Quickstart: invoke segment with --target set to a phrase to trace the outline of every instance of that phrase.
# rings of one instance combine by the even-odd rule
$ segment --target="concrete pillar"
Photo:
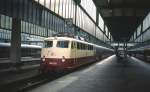
[[[97,8],[96,13],[96,25],[99,25],[99,13]]]
[[[97,8],[96,13],[96,19],[95,32],[95,37],[97,37],[96,34],[97,34],[96,31],[96,26],[100,25],[99,24],[99,13]]]
[[[14,18],[13,20],[12,18],[12,26],[11,39],[11,43],[10,54],[10,58],[11,62],[15,64],[16,66],[18,62],[19,63],[20,63],[21,55],[21,20],[19,19]]]
[[[74,33],[76,37],[77,33],[77,4],[75,2],[75,33]]]

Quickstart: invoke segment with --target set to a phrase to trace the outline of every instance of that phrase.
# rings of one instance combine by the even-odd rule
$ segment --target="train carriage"
[[[22,44],[21,45],[21,50],[22,54],[21,52],[21,57],[40,57],[42,47],[37,45]],[[10,50],[11,44],[9,43],[4,43],[0,42],[0,59],[5,59],[3,58],[8,59],[9,59],[10,55]]]
[[[134,56],[145,61],[150,62],[150,45],[142,47],[139,48],[135,48],[130,50],[128,50],[128,54],[131,56]]]
[[[50,38],[46,38],[44,42],[45,44],[44,48],[42,49],[41,56],[41,61],[42,59],[41,66],[41,71],[45,72],[54,71],[60,71],[71,70],[82,65],[96,61],[96,59],[100,58],[101,55],[105,53],[103,52],[111,52],[112,54],[113,50],[108,48],[107,48],[96,45],[80,40],[74,39],[76,38],[64,37],[48,37]]]

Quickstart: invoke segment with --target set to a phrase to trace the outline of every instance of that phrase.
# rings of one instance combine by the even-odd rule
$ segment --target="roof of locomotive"
[[[43,39],[46,41],[56,40],[65,41],[73,41],[87,44],[91,45],[95,45],[94,44],[81,40],[75,39],[77,38],[65,37],[51,37]]]

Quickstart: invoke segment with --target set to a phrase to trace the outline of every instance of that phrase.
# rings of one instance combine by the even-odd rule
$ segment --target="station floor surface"
[[[115,55],[112,56],[107,58],[101,61],[91,65],[83,69],[79,70],[76,71],[60,78],[45,84],[39,86],[33,89],[27,91],[30,92],[150,92],[150,64],[139,60],[133,57],[129,57],[125,60],[118,60],[117,62],[117,59]]]

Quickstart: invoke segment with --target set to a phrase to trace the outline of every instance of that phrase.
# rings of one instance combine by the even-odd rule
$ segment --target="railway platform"
[[[72,73],[66,75],[50,82],[46,83],[34,88],[27,91],[28,92],[150,92],[150,86],[149,88],[150,82],[150,64],[144,62],[133,57],[128,57],[125,59],[119,59],[118,61],[115,55],[112,56],[107,58],[101,61],[91,65],[83,69],[78,70]]]

